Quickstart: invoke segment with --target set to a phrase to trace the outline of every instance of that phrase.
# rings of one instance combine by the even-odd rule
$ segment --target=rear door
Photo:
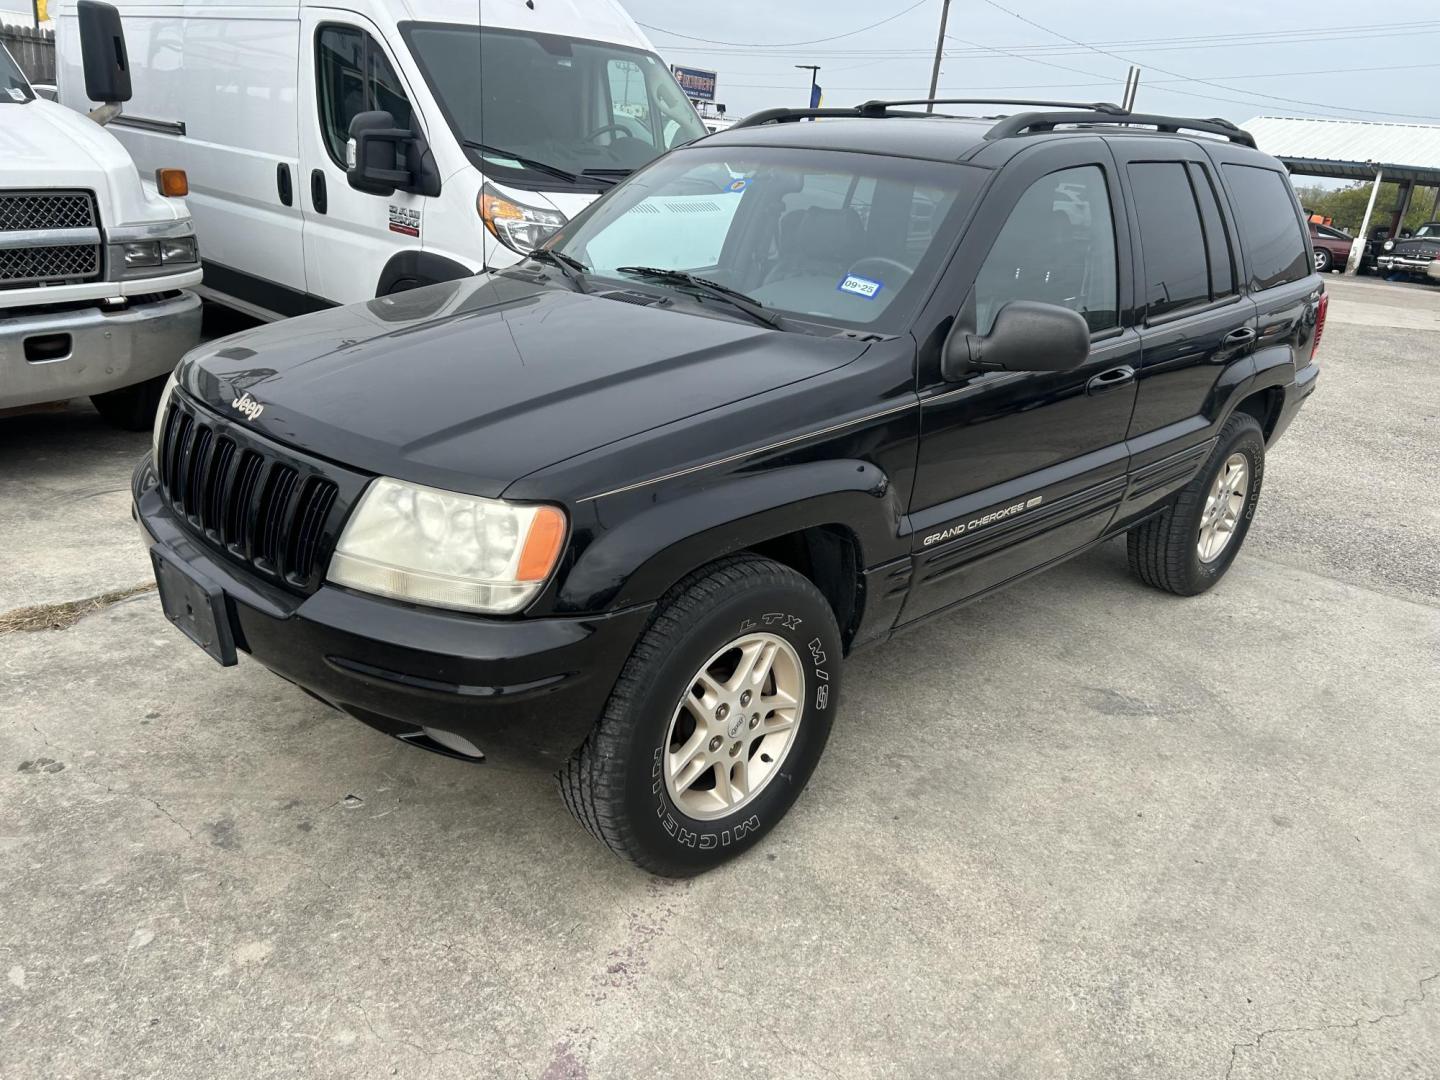
[[[1112,139],[1126,193],[1132,233],[1136,238],[1134,262],[1141,347],[1136,405],[1127,436],[1131,455],[1131,481],[1118,521],[1140,516],[1185,485],[1206,460],[1231,391],[1253,372],[1252,354],[1257,337],[1255,308],[1242,293],[1234,234],[1224,212],[1215,168],[1200,146],[1184,139],[1152,138]]]
[[[1015,157],[992,185],[937,295],[941,320],[933,333],[921,327],[925,342],[939,342],[952,322],[984,336],[1003,305],[1016,300],[1042,301],[1079,310],[1091,327],[1091,355],[1081,366],[1062,372],[975,372],[954,383],[943,381],[929,345],[923,347],[919,374],[922,429],[910,517],[915,579],[901,619],[907,622],[955,604],[1073,552],[1102,535],[1125,491],[1128,453],[1125,438],[1135,398],[1134,366],[1139,363],[1139,338],[1129,324],[1128,234],[1114,163],[1101,139],[1076,139],[1040,146]]]
[[[413,96],[378,29],[362,16],[339,10],[307,7],[303,10],[300,91],[301,198],[305,209],[305,269],[311,292],[326,300],[343,304],[374,298],[382,270],[394,254],[405,249],[420,249],[427,208],[432,199],[399,190],[386,197],[351,189],[346,178],[345,159],[350,121],[360,112],[379,110],[391,112],[397,127],[423,131],[421,117],[411,106]]]

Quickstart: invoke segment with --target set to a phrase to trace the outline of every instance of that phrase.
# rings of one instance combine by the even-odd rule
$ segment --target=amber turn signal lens
[[[522,550],[516,573],[516,580],[524,582],[542,581],[549,575],[561,550],[565,532],[565,515],[554,507],[537,507]]]
[[[182,169],[174,168],[161,168],[156,170],[155,176],[157,188],[162,195],[170,197],[182,197],[188,195],[188,180],[186,172]]]

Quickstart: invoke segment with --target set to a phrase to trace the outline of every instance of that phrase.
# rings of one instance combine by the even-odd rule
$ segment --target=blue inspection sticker
[[[868,300],[873,300],[883,288],[883,282],[854,275],[848,275],[837,285],[837,290],[861,297]]]
[[[731,181],[726,190],[730,193],[740,193],[744,191],[748,185],[748,180],[742,178]]]

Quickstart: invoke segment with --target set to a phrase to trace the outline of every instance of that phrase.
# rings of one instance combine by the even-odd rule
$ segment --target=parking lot
[[[651,879],[616,859],[572,823],[549,779],[563,750],[496,745],[482,767],[424,755],[332,712],[250,662],[222,670],[164,622],[153,592],[77,610],[62,605],[146,585],[151,569],[128,513],[130,472],[148,437],[112,432],[86,406],[0,422],[0,971],[0,1077],[411,1076],[588,1078],[687,1075],[1057,1077],[1432,1077],[1440,1068],[1440,290],[1334,278],[1320,389],[1269,459],[1257,523],[1236,566],[1212,593],[1182,601],[1137,585],[1118,542],[852,660],[844,711],[812,785],[792,814],[750,856],[691,882]]]

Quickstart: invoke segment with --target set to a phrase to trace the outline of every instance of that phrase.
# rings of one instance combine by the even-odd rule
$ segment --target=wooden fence
[[[31,82],[54,84],[56,80],[55,49],[54,31],[0,24],[0,41],[8,50]]]

